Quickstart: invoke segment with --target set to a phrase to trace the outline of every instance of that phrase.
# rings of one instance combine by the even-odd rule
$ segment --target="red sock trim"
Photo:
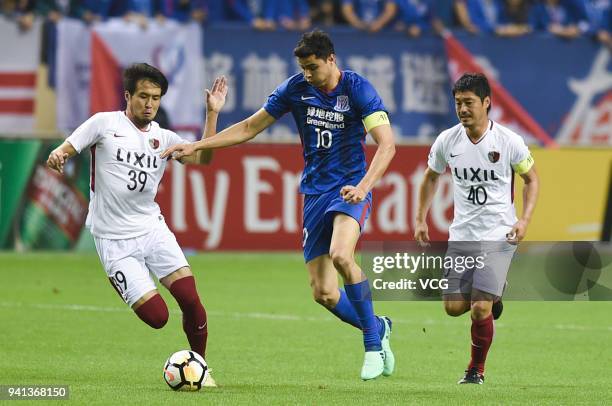
[[[489,315],[489,316],[483,319],[479,320],[477,320],[473,318],[471,318],[472,322],[472,325],[475,325],[479,327],[487,325],[493,321],[493,316],[491,312]]]

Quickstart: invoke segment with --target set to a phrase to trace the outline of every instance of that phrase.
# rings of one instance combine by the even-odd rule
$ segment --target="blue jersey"
[[[301,73],[291,77],[281,84],[269,97],[263,108],[277,120],[287,112],[292,112],[302,142],[305,165],[301,180],[300,192],[304,194],[320,194],[339,186],[356,185],[366,173],[365,146],[366,131],[362,119],[377,111],[386,111],[382,101],[373,87],[366,79],[351,71],[343,71],[340,81],[334,90],[328,93],[308,84]]]

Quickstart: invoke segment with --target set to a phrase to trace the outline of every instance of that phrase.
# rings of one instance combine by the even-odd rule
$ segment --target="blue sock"
[[[379,334],[380,325],[378,319],[374,314],[370,288],[367,279],[359,283],[350,285],[345,285],[346,294],[357,314],[362,328],[365,351],[378,351],[382,350],[381,341]]]
[[[340,294],[340,298],[338,302],[334,308],[329,310],[340,319],[345,322],[361,330],[361,324],[353,306],[349,300],[345,291],[339,289]]]
[[[378,324],[378,332],[379,336],[381,339],[382,341],[383,335],[384,337],[385,327],[384,322],[381,317],[377,316],[376,317]]]

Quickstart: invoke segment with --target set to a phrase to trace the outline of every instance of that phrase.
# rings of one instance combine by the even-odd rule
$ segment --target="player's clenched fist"
[[[50,154],[47,161],[47,166],[61,174],[63,173],[63,167],[69,156],[69,154],[60,150],[61,149],[54,149]]]
[[[188,143],[186,144],[181,144],[175,145],[167,149],[162,153],[161,158],[164,159],[167,157],[171,157],[171,159],[175,160],[179,160],[185,157],[191,156],[196,153],[196,151],[194,143]]]
[[[519,243],[525,237],[527,229],[527,222],[523,220],[518,220],[514,225],[512,229],[506,236],[508,242],[515,245]]]
[[[425,245],[429,242],[428,227],[427,223],[423,221],[417,221],[415,227],[414,237],[417,242],[421,245]]]
[[[360,202],[364,200],[367,194],[365,191],[358,187],[354,186],[347,185],[341,189],[340,194],[344,201],[351,204],[355,204]]]

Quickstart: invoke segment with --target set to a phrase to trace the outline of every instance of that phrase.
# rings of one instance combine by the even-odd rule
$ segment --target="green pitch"
[[[444,314],[440,303],[376,302],[377,313],[390,315],[394,321],[393,347],[398,361],[395,375],[365,383],[358,379],[363,354],[359,331],[334,319],[329,313],[312,301],[307,277],[300,254],[206,254],[189,258],[197,278],[198,287],[209,316],[208,362],[220,387],[193,393],[174,393],[162,380],[162,364],[172,352],[187,348],[177,304],[163,287],[161,291],[172,313],[164,330],[153,330],[137,319],[111,288],[95,254],[0,254],[0,384],[23,384],[70,385],[70,404],[200,404],[204,402],[219,404],[438,404],[604,404],[612,402],[612,322],[609,302],[507,302],[488,359],[485,386],[460,386],[456,384],[469,360],[469,315],[453,319]]]

